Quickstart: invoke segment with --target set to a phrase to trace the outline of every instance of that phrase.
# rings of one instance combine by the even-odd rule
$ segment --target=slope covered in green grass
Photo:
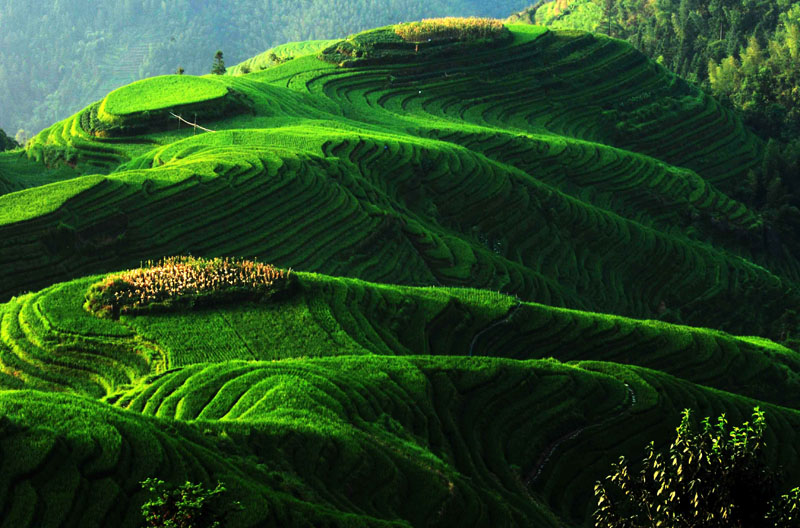
[[[317,54],[329,46],[338,42],[338,40],[313,40],[309,41],[292,42],[276,46],[227,69],[226,75],[240,75],[263,70],[289,60],[308,55],[313,55]]]
[[[800,476],[795,437],[800,418],[800,356],[795,352],[800,264],[752,206],[731,197],[762,161],[765,147],[729,110],[620,41],[587,33],[512,25],[495,41],[405,42],[388,26],[331,42],[293,44],[258,57],[224,77],[159,77],[131,85],[40,133],[27,148],[27,161],[0,154],[11,175],[0,199],[0,407],[0,451],[15,453],[30,445],[25,457],[0,461],[0,485],[6,489],[1,526],[136,526],[143,499],[137,482],[152,475],[174,483],[224,481],[246,508],[232,519],[231,526],[585,526],[590,522],[592,486],[621,454],[637,456],[648,441],[666,442],[685,407],[737,421],[759,404],[768,411],[770,461],[784,465],[795,482]],[[294,270],[299,286],[282,299],[100,319],[83,308],[90,287],[112,272],[177,254],[252,257]],[[104,127],[104,111],[117,97],[119,120]],[[168,117],[189,109],[203,130]],[[167,91],[172,82],[197,87],[197,93]],[[38,179],[27,172],[35,164],[43,168]]]
[[[0,196],[16,191],[32,187],[37,187],[42,185],[76,177],[81,174],[68,165],[62,165],[56,168],[48,169],[32,160],[28,159],[23,150],[17,149],[12,151],[0,152]]]
[[[148,111],[158,110],[218,99],[226,95],[227,91],[224,85],[209,78],[181,75],[170,75],[147,79],[122,87],[108,94],[102,102],[99,110],[103,115],[118,116],[122,117],[128,115]]]
[[[92,127],[98,113],[95,105],[35,137],[28,154],[54,167],[68,161],[85,173],[110,173],[87,188],[78,178],[75,196],[41,222],[3,222],[3,255],[13,255],[0,295],[7,296],[66,279],[176,253],[257,256],[282,266],[395,283],[483,287],[513,293],[526,300],[637,317],[665,316],[670,320],[780,338],[783,328],[774,325],[787,308],[778,296],[794,297],[797,263],[782,247],[779,236],[765,228],[757,213],[728,195],[760,161],[762,146],[729,111],[619,41],[591,35],[548,31],[533,26],[512,26],[512,42],[440,55],[409,50],[411,63],[342,68],[310,54],[252,74],[214,79],[246,100],[247,110],[197,119],[216,133],[199,133],[174,119],[153,117],[148,134],[127,138],[98,136]],[[44,188],[8,196],[9,208],[25,210]],[[764,306],[754,318],[749,305]]]
[[[499,0],[489,3],[482,0],[353,0],[345,3],[334,0],[304,0],[300,3],[281,0],[246,0],[222,4],[185,0],[111,0],[101,3],[78,0],[64,0],[32,9],[28,0],[4,0],[0,5],[0,17],[4,30],[0,36],[0,93],[4,94],[0,126],[13,136],[22,128],[30,136],[117,88],[140,79],[172,73],[181,66],[189,74],[209,73],[216,50],[223,50],[226,63],[232,65],[271,47],[291,41],[340,38],[348,33],[382,25],[423,18],[453,15],[503,17],[526,6],[526,0]]]
[[[223,480],[245,508],[231,520],[231,526],[327,524],[364,526],[549,525],[580,523],[589,512],[592,483],[622,453],[635,454],[649,438],[667,438],[681,408],[689,406],[707,414],[725,411],[735,420],[757,401],[768,410],[774,443],[768,455],[788,468],[797,467],[794,437],[799,419],[796,375],[800,356],[770,342],[754,342],[714,331],[552,308],[481,290],[399,287],[300,273],[298,290],[288,299],[207,309],[100,319],[83,309],[85,293],[98,276],[60,284],[0,305],[0,388],[0,444],[4,452],[18,452],[24,444],[26,456],[6,460],[0,470],[0,488],[5,489],[4,526],[136,526],[142,494],[137,483],[150,475],[174,482]]]

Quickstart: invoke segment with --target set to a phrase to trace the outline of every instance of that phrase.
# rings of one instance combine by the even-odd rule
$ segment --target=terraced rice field
[[[167,480],[224,481],[247,506],[234,525],[322,523],[351,518],[359,525],[483,525],[579,523],[589,512],[592,481],[622,453],[635,453],[648,439],[668,436],[681,408],[689,406],[705,413],[728,412],[732,419],[747,415],[754,396],[769,411],[773,433],[782,439],[770,455],[784,462],[796,460],[793,437],[800,422],[796,383],[785,377],[798,368],[796,353],[771,343],[756,343],[717,332],[552,308],[481,290],[399,287],[300,273],[300,291],[288,300],[195,312],[122,317],[119,321],[98,319],[82,308],[85,292],[96,277],[60,284],[0,306],[0,391],[4,420],[0,445],[5,453],[28,444],[29,457],[4,464],[1,483],[6,487],[6,526],[137,525],[138,481],[155,474]]]
[[[227,75],[241,75],[247,73],[263,70],[280,63],[280,62],[304,56],[317,54],[329,46],[339,41],[335,40],[313,40],[311,41],[293,42],[280,45],[270,49],[243,62],[227,69]]]
[[[226,95],[227,91],[224,85],[211,79],[185,75],[169,75],[141,80],[122,87],[109,93],[102,102],[99,111],[101,116],[105,114],[122,117],[140,112],[156,110],[217,99]]]
[[[638,456],[649,441],[666,442],[687,406],[701,416],[725,413],[735,423],[759,405],[767,411],[769,457],[800,480],[796,435],[800,428],[800,355],[778,342],[792,336],[800,268],[755,210],[731,197],[742,178],[761,162],[764,146],[727,109],[618,40],[582,33],[509,25],[510,40],[441,55],[408,48],[402,62],[341,65],[320,58],[335,42],[295,43],[264,57],[245,62],[253,73],[201,78],[168,76],[132,84],[36,136],[24,161],[0,154],[0,451],[0,491],[0,527],[138,526],[143,495],[138,482],[148,477],[213,484],[220,479],[245,507],[230,520],[230,526],[589,526],[593,485],[621,455]],[[100,319],[83,308],[87,290],[105,275],[178,254],[255,258],[297,271],[298,291],[280,300]],[[201,132],[159,114],[203,103],[197,123],[216,132]],[[123,132],[98,133],[103,108],[116,116],[136,115]],[[350,40],[372,46],[369,33]],[[236,112],[222,105],[235,93]]]

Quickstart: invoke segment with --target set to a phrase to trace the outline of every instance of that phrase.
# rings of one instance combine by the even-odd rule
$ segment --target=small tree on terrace
[[[685,410],[677,434],[666,455],[655,452],[652,442],[649,446],[640,471],[633,471],[623,457],[605,483],[598,482],[594,488],[598,506],[594,516],[596,528],[800,528],[800,488],[796,488],[783,495],[779,494],[780,474],[763,462],[765,415],[756,407],[751,421],[729,430],[723,413],[713,426],[706,417],[700,431],[695,431],[690,422],[690,410]]]
[[[223,52],[220,50],[218,50],[215,55],[214,62],[211,71],[212,74],[221,75],[225,74],[226,70],[223,57]]]
[[[222,528],[227,525],[226,520],[230,514],[243,509],[238,501],[229,502],[224,499],[226,488],[220,483],[213,489],[208,489],[200,484],[188,482],[176,487],[170,485],[159,479],[150,478],[140,483],[144,490],[148,492],[150,496],[141,509],[146,528]]]

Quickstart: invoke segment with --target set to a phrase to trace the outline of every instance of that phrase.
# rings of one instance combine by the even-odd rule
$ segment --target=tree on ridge
[[[223,57],[223,52],[220,50],[218,50],[215,55],[213,65],[211,71],[212,74],[221,75],[225,74],[226,70]]]

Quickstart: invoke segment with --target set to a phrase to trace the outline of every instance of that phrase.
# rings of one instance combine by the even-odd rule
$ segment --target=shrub
[[[764,446],[763,436],[766,426],[764,413],[755,408],[752,421],[728,431],[726,418],[722,414],[713,426],[706,417],[699,432],[691,426],[689,409],[685,410],[676,438],[670,446],[667,456],[655,452],[651,442],[640,471],[632,471],[623,457],[614,467],[614,471],[607,479],[611,486],[598,482],[595,487],[598,507],[594,514],[596,528],[694,527],[719,528],[771,528],[775,527],[788,528],[800,526],[800,487],[779,496],[779,473],[765,465],[762,457]]]
[[[447,17],[434,19],[425,19],[420,22],[414,22],[402,24],[395,26],[395,33],[407,42],[421,42],[443,40],[451,40],[466,41],[484,39],[492,39],[503,35],[506,30],[502,22],[498,20],[485,18],[474,18]]]
[[[290,271],[282,270],[270,265],[248,260],[228,258],[207,259],[192,257],[169,257],[155,263],[149,261],[145,267],[108,276],[102,281],[92,285],[87,293],[85,308],[102,317],[118,317],[122,314],[130,314],[181,307],[188,308],[198,305],[218,303],[228,301],[262,300],[288,290],[294,278]]]
[[[206,489],[200,484],[194,484],[188,481],[177,487],[171,487],[162,480],[151,478],[141,482],[142,488],[150,493],[152,497],[141,507],[146,527],[159,528],[220,528],[224,526],[223,522],[231,512],[241,508],[238,502],[226,503],[223,498],[226,488],[219,482],[213,490]]]

